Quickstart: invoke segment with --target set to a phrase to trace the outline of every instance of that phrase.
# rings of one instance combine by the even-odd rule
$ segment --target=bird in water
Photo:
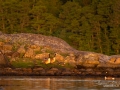
[[[110,76],[105,76],[105,78],[104,76],[105,80],[115,80],[115,78]],[[107,75],[107,72],[106,73]]]

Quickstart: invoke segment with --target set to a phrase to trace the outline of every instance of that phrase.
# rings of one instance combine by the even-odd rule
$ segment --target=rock
[[[120,64],[120,58],[119,58],[114,57],[110,59],[109,62],[109,63],[114,64]]]
[[[85,71],[89,72],[93,72],[93,69],[86,69]]]
[[[58,71],[58,69],[56,68],[52,68],[49,70]]]
[[[0,51],[0,67],[2,67],[7,66],[7,65],[4,57],[1,53]]]
[[[43,60],[49,58],[49,53],[44,53],[40,54],[36,54],[34,58],[36,59],[40,59]]]
[[[47,51],[51,51],[52,48],[49,46],[45,46],[41,48],[41,52],[45,53]],[[54,51],[54,50],[53,49],[53,51]]]
[[[48,75],[53,75],[51,76],[55,75],[55,71],[53,70],[50,70],[46,71],[47,76]]]
[[[0,67],[3,67],[1,68],[6,67],[11,67],[11,65],[9,61],[7,56],[0,50]]]
[[[3,45],[3,50],[7,50],[11,51],[13,46],[8,44],[4,44],[6,45]]]
[[[5,44],[2,42],[0,42],[0,46],[3,46]]]
[[[56,52],[56,56],[55,57],[58,62],[64,62],[64,57],[61,55],[57,53]]]
[[[64,64],[68,64],[66,63],[70,64],[70,65],[75,67],[76,65],[75,57],[73,56],[67,56],[64,61]]]
[[[62,71],[62,75],[67,76],[71,75],[73,73],[68,69],[66,69]]]
[[[56,51],[67,53],[73,52],[77,52],[78,51],[74,49],[68,44],[63,40],[59,38],[50,36],[46,36],[39,34],[30,34],[24,33],[20,33],[18,34],[6,34],[0,35],[0,38],[3,39],[9,39],[9,42],[13,43],[17,42],[20,43],[18,42],[26,44],[32,44],[40,46],[48,46],[55,50]]]
[[[16,61],[16,58],[11,58],[10,61],[11,64],[12,62]]]
[[[120,58],[117,58],[115,62],[115,64],[119,64],[120,66]]]
[[[86,52],[85,54],[85,52],[81,52],[77,59],[77,65],[80,65],[86,67],[96,67],[96,64],[97,66],[100,62],[99,61],[99,57],[97,53],[90,53]]]
[[[33,70],[34,72],[38,72],[43,70],[45,69],[38,67],[40,68],[34,68]]]
[[[25,53],[24,57],[27,58],[34,58],[34,56],[35,54],[33,49],[29,48],[28,48]]]
[[[0,30],[0,34],[4,34],[1,32]]]
[[[120,68],[120,65],[113,64],[109,63],[104,63],[100,64],[96,67],[99,68]]]
[[[110,57],[110,56],[105,55],[101,54],[97,54],[99,55],[99,62],[101,63],[105,63],[109,61]]]
[[[20,48],[18,48],[17,52],[23,54],[26,52],[26,51],[24,47],[26,46],[22,45],[21,44]]]
[[[95,65],[99,64],[99,59],[97,54],[91,54],[93,53],[86,55],[84,56],[85,62],[83,63],[90,64],[95,64]]]
[[[40,65],[41,66],[36,68],[43,68],[44,67],[44,63],[39,60],[44,60],[49,58],[49,53],[50,55],[50,57],[51,63],[54,57],[55,57],[56,62],[52,63],[48,64],[48,65],[48,67],[53,66],[56,68],[59,63],[59,66],[57,67],[63,68],[72,68],[68,66],[70,65],[75,67],[71,67],[73,68],[79,69],[83,69],[84,71],[79,71],[82,73],[86,73],[84,72],[86,69],[103,69],[103,71],[107,68],[115,70],[120,68],[120,55],[114,55],[110,56],[98,53],[91,52],[85,51],[80,51],[76,50],[69,45],[64,41],[58,38],[50,36],[46,36],[38,34],[29,34],[25,33],[15,34],[4,34],[0,33],[0,49],[3,53],[3,54],[0,54],[1,65],[6,65],[7,61],[6,63],[4,56],[2,55],[4,54],[7,58],[9,58],[11,62],[19,60],[22,60],[26,62],[29,60],[30,61],[33,63],[32,59],[33,60],[38,59],[38,66]],[[54,73],[52,72],[57,71],[57,72],[53,74],[57,74],[62,73],[58,71],[53,69],[54,70],[50,69],[52,70],[48,73]],[[35,73],[43,75],[41,71],[40,73],[39,70]],[[93,74],[94,72],[89,71],[89,73]],[[45,74],[45,72],[43,72],[44,76]],[[56,56],[53,55],[56,53]],[[45,65],[46,68],[47,66],[47,65]],[[99,72],[99,71],[100,70],[96,71]],[[63,55],[64,54],[66,55]],[[77,68],[76,67],[77,65]]]
[[[5,44],[0,47],[0,48],[3,53],[8,53],[12,52],[12,50],[13,46],[8,44]]]
[[[96,75],[102,75],[102,72],[98,71],[94,73],[96,73]]]
[[[35,51],[35,52],[40,51],[40,46],[36,45],[32,45],[29,47]]]
[[[20,57],[20,53],[16,52],[14,52],[11,56],[13,57],[11,58]]]

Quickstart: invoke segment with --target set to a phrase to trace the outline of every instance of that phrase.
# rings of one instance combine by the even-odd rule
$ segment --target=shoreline
[[[119,69],[112,69],[114,70],[110,69],[103,69],[105,70],[93,69],[88,68],[86,69],[74,69],[64,68],[60,69],[56,68],[51,68],[47,69],[49,68],[45,69],[40,67],[41,68],[32,68],[34,69],[28,68],[13,68],[15,69],[9,68],[0,68],[0,76],[91,76],[98,77],[96,76],[102,77],[100,76],[104,77],[102,76],[107,76],[120,77],[120,73]]]

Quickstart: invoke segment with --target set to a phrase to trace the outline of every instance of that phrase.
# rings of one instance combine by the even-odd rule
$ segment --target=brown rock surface
[[[6,63],[3,55],[0,53],[0,65],[1,67],[6,65]]]
[[[25,45],[21,45],[18,49],[17,52],[20,53],[25,53],[26,51],[24,47],[25,47]]]
[[[16,62],[18,58],[19,64],[17,65],[23,64],[23,62],[27,62],[26,65],[29,64],[31,66],[29,70],[25,69],[21,69],[21,75],[23,70],[25,75],[28,71],[30,75],[31,74],[34,72],[37,74],[44,75],[47,73],[51,75],[60,75],[58,74],[67,75],[73,74],[76,75],[74,73],[86,75],[89,74],[95,74],[95,73],[99,75],[104,73],[108,68],[111,69],[110,74],[113,74],[113,70],[117,70],[117,74],[119,73],[118,69],[120,68],[120,55],[114,55],[110,56],[101,54],[99,53],[84,51],[79,51],[74,49],[64,41],[58,38],[50,36],[46,36],[38,34],[27,34],[23,33],[19,34],[0,34],[0,50],[4,53],[0,53],[0,67],[5,66],[7,66],[9,62],[8,61],[10,61],[10,63],[16,63]],[[55,59],[55,62],[47,64],[46,64],[40,61],[47,59],[50,58],[50,60]],[[63,68],[66,69],[66,68],[73,69],[77,69],[76,72],[70,71],[72,70],[62,70]],[[92,71],[88,71],[91,69],[96,69]],[[46,70],[47,66],[50,70]],[[15,70],[14,73],[17,73],[17,70]],[[38,69],[34,67],[38,66]],[[41,68],[44,70],[39,70]],[[6,61],[7,58],[7,62]]]
[[[24,57],[31,58],[35,57],[34,56],[34,52],[33,49],[29,48],[28,48],[25,53]]]
[[[43,59],[47,58],[46,59],[49,57],[49,53],[44,53],[40,54],[36,54],[34,58],[37,59],[45,60]]]

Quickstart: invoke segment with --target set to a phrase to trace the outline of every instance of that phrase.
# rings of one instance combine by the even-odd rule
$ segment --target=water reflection
[[[120,86],[120,78],[118,78],[115,80],[104,80],[104,78],[103,77],[99,78],[98,77],[94,78],[88,77],[0,77],[0,90],[107,90],[105,89],[114,90],[119,90]]]

